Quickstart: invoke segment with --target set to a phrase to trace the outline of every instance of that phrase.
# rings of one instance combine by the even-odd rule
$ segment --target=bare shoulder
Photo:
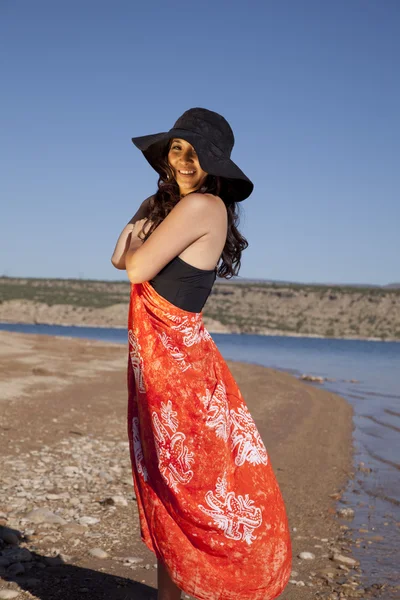
[[[226,217],[227,213],[226,205],[220,197],[209,193],[199,193],[193,192],[184,197],[178,204],[182,206],[182,208],[194,214],[195,213],[199,216],[207,216],[213,218],[222,218]]]

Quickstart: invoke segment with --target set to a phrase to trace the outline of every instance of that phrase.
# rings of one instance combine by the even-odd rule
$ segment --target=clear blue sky
[[[243,255],[241,276],[298,281],[384,284],[400,280],[400,2],[396,0],[245,0],[205,0],[201,2],[114,0],[0,0],[0,53],[1,75],[0,114],[0,273],[11,276],[121,279],[127,276],[111,266],[110,257],[119,233],[143,199],[155,191],[157,176],[129,138],[169,129],[184,110],[198,105],[222,113],[232,125],[237,140],[231,157],[256,184],[252,196],[242,204],[241,230],[250,243]]]

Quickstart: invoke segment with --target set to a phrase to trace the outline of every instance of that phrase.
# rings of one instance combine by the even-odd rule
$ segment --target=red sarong
[[[158,294],[148,282],[131,285],[131,292],[128,327],[129,333],[128,386],[128,428],[134,485],[139,513],[141,538],[146,545],[164,564],[172,580],[185,592],[203,600],[272,600],[282,592],[290,576],[292,551],[285,505],[265,447],[236,382],[225,361],[203,323],[202,313],[189,312],[177,307]]]

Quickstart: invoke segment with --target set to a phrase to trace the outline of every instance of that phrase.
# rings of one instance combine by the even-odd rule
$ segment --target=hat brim
[[[194,132],[181,129],[171,129],[170,131],[144,136],[132,138],[132,141],[137,148],[142,151],[149,164],[159,173],[158,166],[167,142],[172,138],[180,138],[185,140],[191,144],[195,149],[201,166],[204,171],[212,175],[222,177],[230,181],[230,195],[234,201],[238,202],[244,200],[252,193],[254,186],[250,180],[236,164],[231,159],[224,156],[220,149],[204,137]]]

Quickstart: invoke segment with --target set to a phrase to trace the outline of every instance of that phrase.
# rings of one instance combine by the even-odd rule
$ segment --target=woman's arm
[[[207,234],[216,218],[220,218],[221,204],[224,211],[224,217],[226,217],[226,209],[221,199],[216,203],[216,198],[208,194],[190,193],[178,202],[145,242],[138,246],[133,244],[126,254],[126,268],[129,280],[133,283],[140,283],[151,279],[171,260],[195,241]]]
[[[111,260],[114,267],[121,270],[125,270],[125,259],[126,253],[130,247],[132,239],[132,233],[134,229],[134,225],[141,220],[143,226],[143,220],[148,213],[149,202],[152,197],[151,195],[150,197],[144,200],[135,214],[122,231],[117,241]],[[133,240],[133,249],[137,245],[140,240]]]
[[[112,253],[111,261],[114,267],[121,270],[125,270],[125,259],[126,253],[130,246],[133,228],[134,228],[134,224],[128,223],[124,228],[121,233],[117,241],[113,254]]]

